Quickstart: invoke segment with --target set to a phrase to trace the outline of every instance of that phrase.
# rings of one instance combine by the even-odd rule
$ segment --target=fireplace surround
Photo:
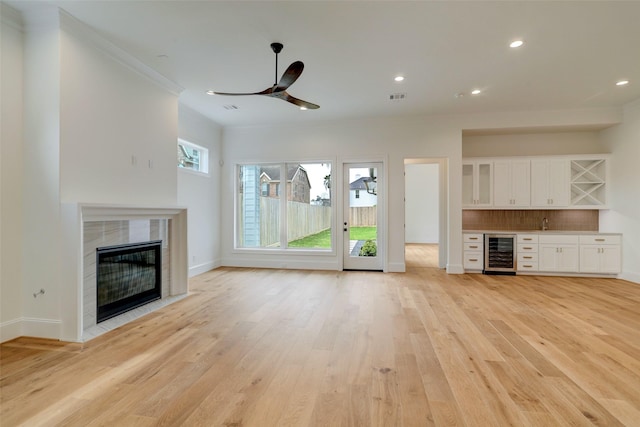
[[[59,337],[63,340],[81,342],[86,341],[126,323],[134,319],[187,296],[188,288],[187,209],[180,207],[146,207],[119,205],[82,204],[62,203],[63,232],[68,238],[63,241],[67,243],[62,249],[62,263],[63,279],[67,285],[61,295],[61,317]],[[151,241],[161,241],[161,297],[152,302],[102,322],[98,323],[97,296],[97,248],[140,243]]]

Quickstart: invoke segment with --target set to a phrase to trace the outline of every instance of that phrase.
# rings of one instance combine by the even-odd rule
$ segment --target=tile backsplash
[[[462,230],[503,230],[507,231],[530,230],[541,230],[542,218],[548,218],[548,230],[571,231],[599,231],[599,210],[462,210]]]

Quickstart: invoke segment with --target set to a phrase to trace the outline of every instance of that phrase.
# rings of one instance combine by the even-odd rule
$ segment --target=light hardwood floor
[[[24,338],[1,345],[1,426],[180,426],[431,426],[640,426],[640,285],[619,280],[521,276],[449,275],[436,268],[410,267],[405,274],[272,270],[220,268],[191,280],[192,296],[82,345]]]

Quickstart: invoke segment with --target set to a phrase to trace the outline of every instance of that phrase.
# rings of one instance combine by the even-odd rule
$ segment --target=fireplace
[[[161,298],[162,294],[162,239],[144,242],[101,247],[96,249],[97,312],[97,319],[98,323]]]

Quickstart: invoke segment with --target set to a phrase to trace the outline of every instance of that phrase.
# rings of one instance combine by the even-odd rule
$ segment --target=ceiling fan
[[[279,82],[277,81],[278,56],[284,45],[280,43],[271,43],[271,48],[276,55],[275,72],[275,81],[274,85],[260,92],[250,93],[237,93],[211,92],[217,95],[237,96],[256,95],[262,95],[283,100],[298,106],[302,109],[318,109],[319,105],[308,102],[294,97],[287,93],[286,89],[294,83],[300,76],[304,68],[303,62],[299,61],[293,62],[287,69],[282,76]]]

